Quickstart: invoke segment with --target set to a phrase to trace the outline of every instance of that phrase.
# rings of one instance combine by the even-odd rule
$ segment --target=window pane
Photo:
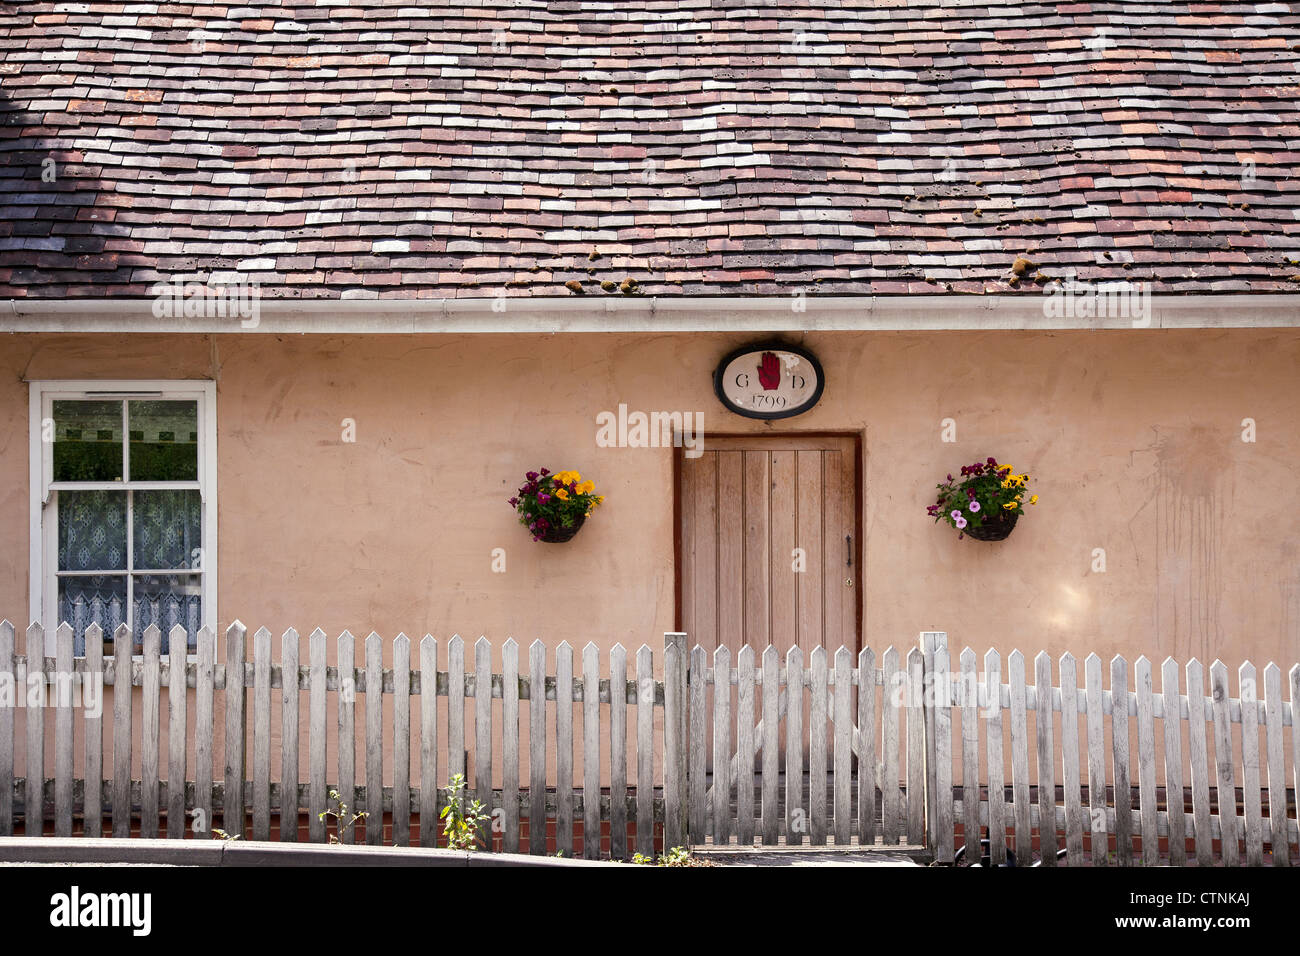
[[[177,491],[139,491],[134,493],[133,508],[133,566],[138,569],[149,570],[201,568],[201,496],[198,490]]]
[[[196,575],[136,575],[134,579],[134,615],[136,643],[141,643],[144,628],[156,624],[162,632],[162,651],[167,654],[169,647],[169,631],[178,623],[187,631],[187,647],[196,647],[197,633],[202,624],[200,576]]]
[[[65,491],[58,494],[58,569],[62,571],[105,571],[126,569],[126,493],[117,491]]]
[[[126,622],[126,576],[76,576],[58,578],[58,617],[60,623],[68,623],[74,631],[74,655],[85,656],[84,632],[86,627],[97,623],[101,628],[105,639],[111,638],[117,627]]]
[[[130,481],[198,481],[197,453],[198,425],[197,401],[145,401],[129,401],[128,413],[130,440]]]
[[[53,481],[114,481],[122,479],[122,403],[118,401],[53,401],[54,422]]]

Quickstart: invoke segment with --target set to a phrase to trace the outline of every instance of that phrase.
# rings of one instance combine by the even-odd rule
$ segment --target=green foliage
[[[484,842],[482,838],[482,825],[490,819],[482,803],[476,798],[466,806],[465,797],[466,782],[463,774],[457,773],[452,778],[449,786],[441,791],[447,795],[447,802],[439,816],[444,821],[443,832],[449,849],[468,851],[474,851]]]
[[[632,858],[632,863],[638,865],[655,865],[663,867],[705,867],[717,865],[715,863],[693,855],[686,847],[677,846],[668,850],[656,859],[652,856],[647,856],[640,853],[635,853]]]
[[[334,844],[340,844],[342,835],[350,829],[354,827],[357,822],[368,817],[368,812],[353,812],[349,815],[349,810],[346,804],[342,803],[338,790],[329,790],[329,798],[336,806],[330,807],[318,814],[318,819],[326,821],[326,829],[328,834],[329,828],[328,820],[333,819],[336,832],[329,835],[329,843]]]
[[[232,834],[222,829],[217,828],[213,828],[212,833],[214,838],[229,842],[237,841],[241,839],[241,836],[237,834]]]

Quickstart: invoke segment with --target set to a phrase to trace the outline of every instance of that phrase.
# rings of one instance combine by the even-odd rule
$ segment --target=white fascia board
[[[1245,328],[1300,327],[1300,295],[1252,294],[1149,296],[1150,320],[1047,315],[1047,296],[1022,293],[1011,295],[962,296],[810,297],[800,300],[783,297],[562,297],[485,299],[345,300],[260,300],[256,324],[235,317],[175,318],[154,316],[151,299],[0,300],[0,332],[316,334],[690,332],[1025,330]]]

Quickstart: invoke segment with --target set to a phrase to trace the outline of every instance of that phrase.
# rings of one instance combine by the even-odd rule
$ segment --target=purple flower
[[[540,504],[545,504],[549,503],[552,497],[551,495],[545,493],[540,493],[537,497]]]
[[[543,467],[540,471],[540,476],[545,476],[550,474],[549,470]]]
[[[948,482],[952,482],[954,480],[952,475],[949,473],[947,476],[947,480]]]
[[[964,529],[967,525],[967,520],[959,514],[955,520],[956,527],[959,529]]]
[[[996,467],[997,463],[994,457],[988,457],[986,462],[987,466]]]
[[[954,510],[950,513],[950,517],[955,521],[962,521],[964,520],[960,511],[961,510]]]
[[[975,513],[979,512],[980,508],[980,503],[976,500],[971,500],[968,509],[970,512]]]
[[[537,480],[539,476],[537,472],[533,471],[526,472],[526,477],[531,483]]]

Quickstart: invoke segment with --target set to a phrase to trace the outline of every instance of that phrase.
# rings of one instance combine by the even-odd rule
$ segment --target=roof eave
[[[307,300],[268,299],[257,302],[256,314],[185,318],[155,314],[154,299],[0,299],[0,331],[14,333],[307,333],[330,334],[679,332],[878,331],[1260,328],[1300,327],[1300,295],[1266,294],[1189,295],[1150,295],[1145,306],[1103,317],[1049,303],[1050,295],[1018,294],[975,296],[934,295],[871,297],[594,297]]]

